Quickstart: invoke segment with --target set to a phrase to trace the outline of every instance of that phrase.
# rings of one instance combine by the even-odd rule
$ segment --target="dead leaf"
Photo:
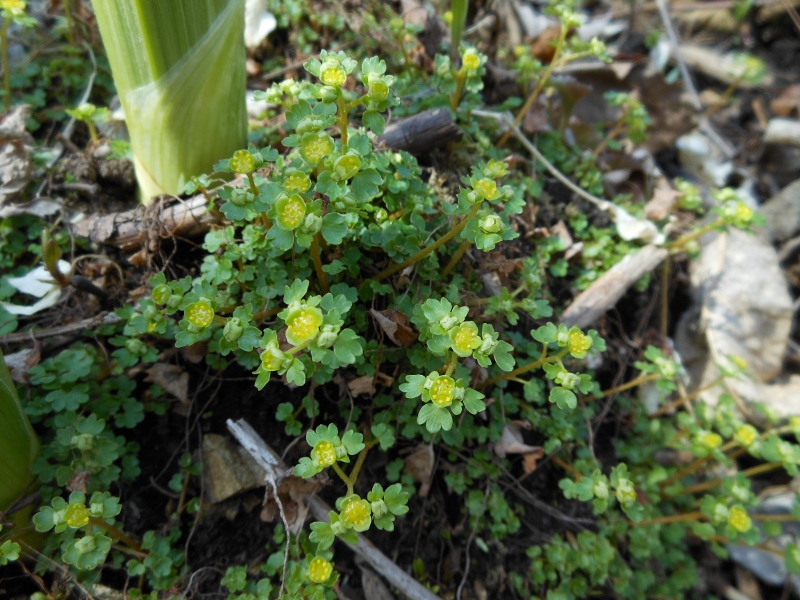
[[[560,238],[564,243],[564,247],[567,248],[571,247],[573,243],[573,239],[566,225],[563,220],[559,220],[557,224],[551,228],[551,234],[556,236]]]
[[[411,454],[404,460],[406,471],[412,475],[416,481],[421,484],[419,492],[419,497],[426,497],[430,488],[430,483],[433,472],[434,460],[434,454],[432,444],[421,443],[415,447]]]
[[[542,32],[532,45],[532,52],[534,56],[544,64],[549,64],[553,58],[555,51],[555,42],[559,39],[561,32],[561,24],[549,27]]]
[[[280,481],[278,488],[278,495],[284,508],[284,512],[290,532],[297,535],[302,529],[310,507],[308,499],[327,484],[327,475],[321,473],[311,478],[305,479],[290,475]],[[266,522],[272,522],[280,518],[280,509],[273,495],[268,488],[267,493],[267,499],[261,512],[261,519]]]
[[[416,26],[421,28],[425,26],[428,19],[428,12],[423,5],[415,0],[402,0],[401,5],[403,21],[407,24]]]
[[[159,385],[176,398],[183,404],[188,405],[190,401],[188,394],[189,374],[176,365],[160,362],[155,364],[146,370],[147,376],[145,381],[155,383]]]
[[[530,452],[523,455],[523,470],[526,475],[531,473],[535,471],[537,467],[538,460],[542,458],[544,454],[543,448],[539,448],[539,450],[535,452]]]
[[[494,453],[501,458],[505,458],[509,454],[516,454],[539,453],[540,458],[543,454],[542,447],[526,445],[523,441],[520,425],[512,423],[507,423],[504,427],[501,437],[494,445]]]
[[[659,221],[667,217],[677,201],[683,194],[672,188],[664,177],[658,177],[655,182],[655,188],[651,199],[644,207],[645,216],[649,219],[655,221]]]
[[[30,180],[33,166],[30,157],[30,151],[32,147],[32,138],[26,131],[26,125],[31,113],[31,107],[27,105],[21,105],[16,107],[0,121],[0,142],[4,143],[0,149],[0,205],[24,189]]]
[[[360,395],[364,395],[373,396],[375,393],[374,376],[366,375],[354,379],[348,382],[348,387],[352,395],[356,397]]]
[[[370,313],[376,320],[384,332],[385,332],[392,342],[399,346],[409,347],[418,338],[418,334],[411,328],[408,316],[401,312],[393,309],[391,310],[377,311],[374,309],[370,309]]]
[[[770,110],[777,116],[785,117],[796,116],[800,113],[800,84],[793,84],[784,89],[779,95],[770,102]]]
[[[91,473],[87,471],[80,471],[75,473],[67,482],[67,489],[71,491],[77,491],[85,493],[87,490],[87,485],[91,478]]]
[[[12,380],[17,383],[27,383],[27,374],[30,369],[39,364],[41,356],[41,348],[38,340],[32,349],[27,349],[11,354],[5,355],[4,358],[5,363],[9,370]]]

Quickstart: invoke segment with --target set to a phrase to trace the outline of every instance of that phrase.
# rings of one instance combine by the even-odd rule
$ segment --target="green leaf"
[[[298,464],[295,467],[293,472],[296,477],[309,478],[315,475],[323,469],[314,464],[313,460],[309,457],[301,457]]]
[[[421,396],[423,391],[425,382],[427,378],[422,375],[407,375],[405,383],[401,384],[399,388],[407,397],[412,399]]]
[[[356,357],[361,356],[363,352],[362,339],[358,336],[349,328],[341,331],[333,346],[333,350],[336,357],[341,363],[346,365],[355,363]]]
[[[305,368],[303,364],[300,360],[295,358],[286,373],[286,378],[289,383],[293,383],[299,386],[303,386],[306,381]]]
[[[575,409],[577,405],[577,396],[571,391],[561,387],[555,387],[550,390],[549,401],[555,404],[562,409]]]
[[[463,402],[465,409],[472,414],[485,410],[486,406],[482,399],[485,395],[471,388],[467,388],[464,395]]]
[[[399,516],[407,513],[409,511],[407,504],[409,498],[409,494],[403,491],[401,483],[396,483],[386,488],[383,498],[388,509],[394,514]]]
[[[378,194],[380,190],[378,186],[382,184],[383,180],[375,168],[369,168],[358,173],[353,179],[351,183],[351,190],[359,203],[363,203],[369,200]]]
[[[322,522],[313,522],[310,526],[312,531],[308,539],[313,543],[318,544],[318,551],[324,550],[330,547],[333,543],[335,537],[330,524]],[[331,511],[328,517],[333,521],[335,517],[338,521],[338,516],[335,512]]]
[[[430,403],[424,405],[418,414],[417,423],[421,425],[424,424],[429,432],[434,433],[440,430],[448,431],[452,428],[453,422],[452,414],[445,408],[440,408]]]
[[[380,135],[384,132],[385,126],[385,120],[381,114],[374,110],[368,110],[363,113],[362,120],[363,125],[376,135]]]
[[[515,363],[515,359],[510,353],[514,349],[512,345],[504,341],[499,340],[492,354],[495,364],[501,369],[506,372],[509,372],[513,370]]]
[[[343,215],[334,212],[330,212],[323,217],[321,233],[327,243],[334,245],[340,244],[346,235],[348,230],[346,219]]]
[[[349,430],[342,436],[341,441],[346,450],[349,455],[356,455],[364,449],[365,445],[363,442],[363,434],[351,430]]]
[[[541,343],[546,344],[555,342],[558,334],[558,327],[552,323],[546,323],[548,324],[531,331],[532,337]]]
[[[371,431],[373,435],[379,442],[381,450],[386,450],[395,444],[395,437],[393,431],[384,423],[380,423],[372,426]]]

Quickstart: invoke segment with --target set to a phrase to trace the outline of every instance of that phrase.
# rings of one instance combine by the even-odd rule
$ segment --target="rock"
[[[793,236],[800,228],[800,178],[784,188],[760,207],[759,211],[766,219],[765,229],[770,242],[784,242]]]
[[[204,472],[203,483],[205,496],[212,503],[220,502],[244,491],[265,485],[263,471],[242,447],[229,441],[226,437],[215,434],[207,434],[203,437],[202,446],[202,453]]]
[[[800,383],[791,380],[773,385],[765,384],[780,374],[789,338],[794,308],[775,250],[768,242],[734,229],[729,233],[719,235],[704,247],[699,262],[693,267],[692,280],[695,296],[694,307],[683,316],[676,335],[676,346],[692,381],[692,388],[706,387],[719,377],[718,365],[727,365],[731,355],[745,360],[754,379],[727,379],[725,385],[747,402],[765,402],[780,415],[800,414],[800,400],[793,406],[786,402],[787,385],[800,387]],[[717,385],[703,393],[700,398],[713,405],[724,390]]]
[[[764,142],[768,144],[784,144],[796,146],[800,146],[800,120],[788,118],[774,118],[769,121],[763,136]]]

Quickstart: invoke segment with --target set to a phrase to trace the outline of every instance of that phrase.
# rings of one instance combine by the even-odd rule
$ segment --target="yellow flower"
[[[303,141],[301,148],[301,154],[306,161],[313,165],[315,165],[332,152],[335,146],[332,138],[323,132],[318,132],[310,134],[310,139]]]
[[[311,182],[308,176],[303,171],[295,171],[288,176],[284,182],[284,188],[288,191],[293,192],[291,191],[303,192],[307,191],[311,186]]]
[[[443,408],[451,405],[455,397],[456,385],[455,381],[450,376],[442,376],[437,378],[431,387],[429,392],[432,403],[438,407]]]
[[[728,517],[728,524],[734,529],[742,533],[749,531],[752,525],[751,519],[745,510],[738,506],[731,508]]]
[[[261,356],[261,360],[263,368],[268,371],[277,371],[281,369],[286,359],[286,354],[279,349],[276,344],[268,344]]]
[[[707,432],[700,436],[699,441],[701,445],[710,450],[713,450],[720,446],[722,442],[722,438],[718,434],[711,432]]]
[[[89,521],[90,512],[89,509],[82,505],[76,505],[70,504],[65,511],[65,519],[68,525],[73,528],[79,528],[85,526]]]
[[[576,355],[584,354],[592,345],[592,340],[590,336],[586,335],[581,332],[576,330],[571,332],[569,336],[567,348],[570,353]]]
[[[480,57],[475,53],[469,50],[463,57],[463,64],[464,68],[468,71],[476,71],[480,66]]]
[[[320,78],[323,83],[327,85],[336,87],[340,86],[346,81],[347,75],[339,60],[334,57],[329,57],[325,59],[320,68]]]
[[[323,583],[328,580],[333,570],[333,566],[331,562],[322,557],[316,557],[310,561],[309,568],[309,579],[316,583]]]
[[[371,514],[370,505],[368,501],[359,497],[358,495],[352,495],[343,500],[341,504],[341,508],[340,517],[344,524],[361,533],[370,527],[371,521]]]
[[[323,440],[317,443],[312,450],[311,454],[313,459],[322,467],[327,467],[332,465],[337,461],[336,452],[334,446],[331,442]]]
[[[187,321],[196,327],[201,328],[206,328],[213,322],[214,316],[214,311],[209,301],[203,298],[187,306],[184,312]]]
[[[453,351],[460,357],[467,357],[476,349],[481,345],[481,339],[479,335],[477,325],[473,322],[467,321],[454,328],[450,332],[450,338]]]
[[[496,182],[488,178],[484,178],[476,182],[473,187],[475,191],[482,198],[486,200],[492,200],[497,197],[499,193],[497,187]]]
[[[24,11],[26,7],[26,0],[0,0],[0,8],[7,11],[19,13]]]
[[[744,447],[748,447],[756,441],[758,437],[758,431],[752,426],[748,424],[744,424],[737,429],[735,436],[737,441]]]
[[[283,229],[291,231],[298,227],[302,222],[306,212],[306,204],[302,197],[298,195],[294,195],[287,197],[283,197],[275,202],[275,208],[277,215],[276,223]]]
[[[286,319],[287,329],[286,334],[286,338],[292,345],[297,346],[305,342],[314,338],[318,333],[323,321],[323,317],[321,312],[318,308],[306,305],[295,309],[290,313]]]
[[[252,173],[255,169],[255,160],[250,152],[246,150],[240,150],[235,152],[229,163],[232,170],[237,173],[244,174]]]

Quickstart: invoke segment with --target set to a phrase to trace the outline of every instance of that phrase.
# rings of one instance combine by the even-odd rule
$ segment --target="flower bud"
[[[244,331],[244,325],[241,319],[234,317],[228,320],[223,330],[223,337],[229,342],[234,343],[240,339]]]
[[[489,215],[479,220],[479,227],[484,234],[495,234],[503,232],[505,230],[505,226],[501,218],[497,215]]]
[[[230,200],[234,205],[239,206],[245,206],[252,203],[255,199],[254,195],[249,189],[243,188],[232,188],[230,196]]]
[[[158,304],[163,305],[167,304],[168,301],[172,294],[170,286],[166,284],[160,284],[154,288],[151,294],[154,301]]]
[[[338,89],[334,87],[330,86],[322,86],[319,91],[319,95],[322,102],[335,102],[338,97]]]

